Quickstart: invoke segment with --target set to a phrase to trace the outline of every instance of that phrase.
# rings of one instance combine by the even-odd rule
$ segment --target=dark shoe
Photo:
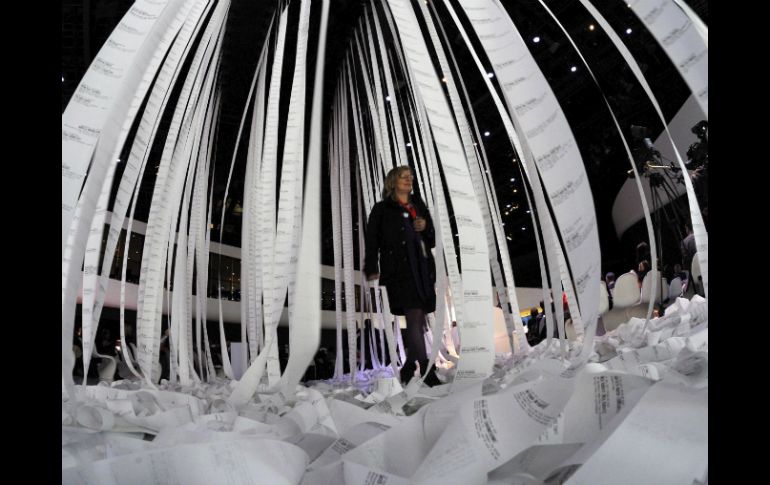
[[[436,369],[435,364],[427,374],[423,380],[423,383],[428,386],[431,387],[438,385],[443,384],[438,378],[435,373]],[[426,360],[420,362],[420,368],[423,373],[427,367],[430,361]]]
[[[443,384],[443,382],[438,378],[436,374],[436,369],[434,365],[425,377],[424,382],[427,386],[432,387]]]
[[[400,370],[400,377],[401,381],[404,386],[413,378],[415,373],[416,367],[413,362],[412,364],[406,363]]]

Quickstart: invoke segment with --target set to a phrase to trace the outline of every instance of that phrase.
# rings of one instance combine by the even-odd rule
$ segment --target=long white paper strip
[[[105,177],[111,182],[116,160],[134,117],[168,48],[185,20],[184,5],[180,0],[168,8],[166,2],[142,1],[133,6],[100,51],[78,87],[62,118],[62,371],[63,385],[71,391],[74,357],[70,342],[72,334],[80,267],[83,262],[91,225]],[[85,275],[96,273],[97,267],[91,265]],[[81,194],[81,186],[87,170],[89,174]]]
[[[464,386],[485,378],[491,371],[494,354],[492,318],[491,280],[485,234],[480,231],[482,216],[470,182],[467,164],[458,135],[436,74],[425,67],[431,65],[426,45],[419,30],[415,14],[405,2],[398,0],[389,0],[407,55],[408,64],[414,75],[425,106],[438,150],[442,157],[442,165],[452,201],[459,233],[463,294],[454,296],[462,301],[464,318],[458,321],[463,337],[462,354],[455,377],[455,385]],[[434,187],[440,187],[434,181]]]
[[[698,27],[690,18],[685,11],[680,8],[674,0],[630,0],[627,6],[635,13],[653,36],[658,42],[690,89],[702,110],[708,119],[708,47],[700,33]]]
[[[310,0],[301,1],[294,71],[285,136],[278,212],[277,219],[273,266],[274,276],[273,308],[275,312],[267,322],[277,322],[283,309],[288,289],[289,305],[289,330],[295,325],[311,325],[315,322],[298,322],[294,319],[293,310],[295,306],[296,259],[299,251],[304,162],[305,102],[305,82]],[[292,345],[299,343],[290,338],[289,344],[290,354]]]
[[[321,138],[324,65],[329,8],[329,0],[322,0],[318,45],[309,140],[307,181],[305,191],[299,255],[297,265],[297,275],[296,300],[303,303],[295,307],[294,314],[297,323],[290,328],[290,335],[293,345],[281,384],[284,394],[292,394],[318,348],[320,339],[321,297],[320,255],[321,159]]]
[[[211,58],[218,43],[206,43],[197,51],[189,74],[186,79],[180,94],[180,99],[190,99],[192,104],[179,103],[176,107],[160,162],[148,222],[140,274],[139,297],[137,312],[137,333],[138,361],[145,377],[150,383],[159,377],[153,372],[154,364],[158,357],[159,350],[164,274],[162,270],[166,264],[166,250],[170,235],[169,230],[174,201],[170,199],[167,189],[186,172],[186,165],[182,168],[180,151],[176,150],[176,142],[180,134],[186,133],[191,122],[191,116],[187,114],[187,106],[194,106],[200,94],[203,78],[195,75],[201,66],[208,64],[207,60]],[[205,35],[212,35],[219,32],[218,23],[224,21],[229,3],[219,4]]]
[[[555,213],[559,231],[566,246],[567,262],[570,266],[575,283],[579,307],[589,335],[588,344],[584,345],[581,359],[587,359],[592,346],[590,342],[596,323],[599,297],[600,261],[598,237],[593,200],[580,154],[565,117],[555,97],[517,30],[499,2],[492,0],[465,0],[461,2],[491,61],[503,90],[511,117],[521,128],[527,148],[533,155]]]

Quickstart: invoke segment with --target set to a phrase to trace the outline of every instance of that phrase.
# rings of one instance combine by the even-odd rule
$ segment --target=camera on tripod
[[[681,169],[669,160],[664,160],[660,152],[655,147],[650,138],[651,130],[643,126],[631,125],[630,131],[633,142],[633,148],[632,150],[635,164],[640,175],[649,178],[651,187],[657,187],[664,183],[664,179],[663,174],[674,182],[683,184],[683,177],[681,173]],[[630,178],[634,178],[633,169],[627,172]]]
[[[692,127],[691,131],[698,137],[699,141],[692,143],[688,149],[687,154],[688,161],[686,164],[689,170],[693,170],[702,167],[706,167],[708,164],[708,123],[706,120],[702,120]]]
[[[631,125],[630,130],[633,142],[633,151],[635,163],[640,174],[648,176],[651,168],[662,165],[660,153],[654,146],[650,138],[651,130],[643,126]]]
[[[655,147],[650,138],[652,131],[643,126],[631,125],[630,130],[632,141],[632,153],[639,175],[645,177],[650,188],[649,192],[642,194],[650,204],[650,213],[656,238],[656,253],[659,264],[663,261],[663,233],[665,233],[678,244],[682,238],[681,230],[686,214],[683,210],[681,197],[684,191],[676,185],[684,185],[684,178],[683,171],[674,162],[663,157]],[[629,177],[633,177],[634,170],[630,170]]]

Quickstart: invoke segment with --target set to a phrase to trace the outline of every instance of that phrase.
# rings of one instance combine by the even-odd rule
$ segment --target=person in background
[[[641,288],[644,278],[650,270],[650,263],[646,260],[642,260],[639,264],[636,272],[638,280],[639,287]]]
[[[692,260],[697,251],[694,234],[692,229],[689,224],[685,224],[685,236],[681,242],[680,247],[684,269],[691,271],[692,267]]]
[[[615,282],[615,274],[612,272],[607,272],[605,277],[605,281],[607,288],[609,294],[611,295],[613,288],[614,290]]]
[[[530,346],[535,346],[540,342],[539,333],[539,328],[542,318],[542,313],[541,315],[537,307],[532,307],[530,310],[530,317],[528,321],[527,328],[527,340]]]

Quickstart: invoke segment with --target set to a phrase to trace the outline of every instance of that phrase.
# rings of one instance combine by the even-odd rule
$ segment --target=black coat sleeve
[[[420,207],[420,212],[422,216],[426,219],[426,228],[422,231],[421,235],[424,241],[430,249],[435,247],[435,233],[434,226],[431,215],[424,201],[420,198],[418,199]]]
[[[367,222],[365,238],[365,257],[364,272],[367,277],[373,274],[379,274],[379,266],[378,262],[382,236],[381,232],[382,220],[382,207],[381,203],[377,203],[372,209]]]

